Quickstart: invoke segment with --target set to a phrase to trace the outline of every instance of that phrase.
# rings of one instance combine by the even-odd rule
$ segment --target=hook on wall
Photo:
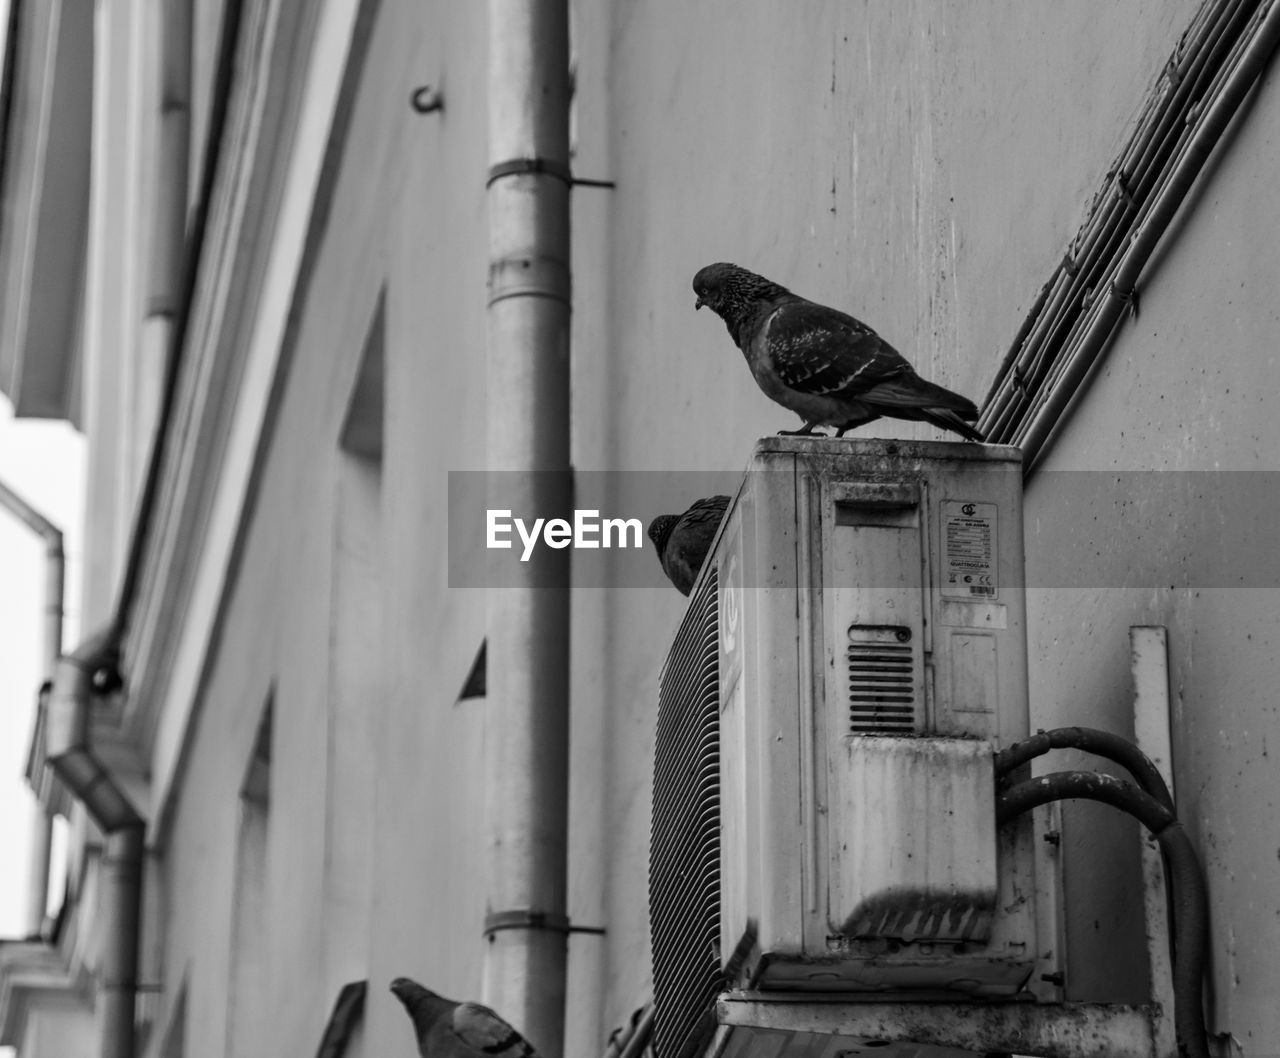
[[[423,85],[414,90],[410,99],[411,105],[416,112],[422,114],[427,114],[443,110],[444,103],[442,94],[440,90],[429,85]]]

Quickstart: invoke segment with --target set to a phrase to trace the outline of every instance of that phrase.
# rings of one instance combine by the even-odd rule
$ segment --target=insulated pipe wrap
[[[1203,1007],[1203,980],[1208,944],[1208,912],[1207,891],[1196,853],[1181,824],[1166,807],[1134,785],[1106,774],[1083,772],[1059,772],[1020,782],[997,796],[996,811],[999,826],[1036,807],[1054,801],[1079,798],[1108,803],[1135,817],[1158,838],[1173,893],[1171,916],[1175,924],[1174,1018],[1180,1058],[1209,1058]]]

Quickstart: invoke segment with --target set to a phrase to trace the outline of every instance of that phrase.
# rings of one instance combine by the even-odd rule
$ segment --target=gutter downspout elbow
[[[91,637],[72,653],[61,657],[55,666],[53,688],[49,698],[46,733],[46,761],[108,837],[103,861],[103,902],[106,914],[105,941],[99,975],[98,1010],[99,1058],[135,1058],[135,1015],[138,973],[145,822],[89,744],[93,695],[107,692],[116,678],[116,649],[109,633]]]

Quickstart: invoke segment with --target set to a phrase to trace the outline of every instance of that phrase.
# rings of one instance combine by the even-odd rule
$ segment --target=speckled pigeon
[[[490,1009],[480,1004],[447,1000],[407,977],[397,977],[389,988],[406,1008],[413,1022],[420,1055],[426,1058],[538,1058],[534,1049],[512,1026]]]
[[[977,442],[983,438],[968,422],[978,417],[977,407],[966,398],[918,376],[906,360],[867,325],[842,312],[804,299],[770,280],[727,262],[702,267],[693,280],[697,308],[707,305],[724,320],[732,338],[746,358],[757,384],[769,398],[800,415],[804,428],[783,433],[809,434],[819,425],[836,427],[837,435],[883,416],[928,422]]]
[[[688,596],[698,576],[729,503],[729,496],[717,495],[696,501],[681,515],[668,514],[655,517],[648,528],[648,536],[653,542],[663,569],[670,581],[683,595]]]

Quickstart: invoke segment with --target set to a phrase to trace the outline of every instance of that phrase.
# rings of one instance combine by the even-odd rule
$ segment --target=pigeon
[[[448,1000],[406,977],[397,977],[389,988],[406,1008],[413,1022],[420,1055],[424,1058],[536,1058],[537,1052],[514,1028],[492,1010],[480,1004]]]
[[[983,441],[981,434],[967,422],[978,418],[978,410],[970,400],[918,376],[906,359],[868,326],[841,311],[809,301],[759,275],[727,262],[702,267],[693,280],[697,308],[707,305],[723,319],[735,343],[743,353],[760,388],[771,399],[798,414],[805,424],[799,431],[779,431],[785,434],[811,434],[817,425],[836,427],[836,436],[883,416],[928,422],[974,441]]]
[[[729,496],[718,495],[696,501],[681,515],[666,514],[654,518],[648,529],[648,535],[654,544],[662,567],[671,583],[685,596],[689,595],[701,569],[729,503]]]

